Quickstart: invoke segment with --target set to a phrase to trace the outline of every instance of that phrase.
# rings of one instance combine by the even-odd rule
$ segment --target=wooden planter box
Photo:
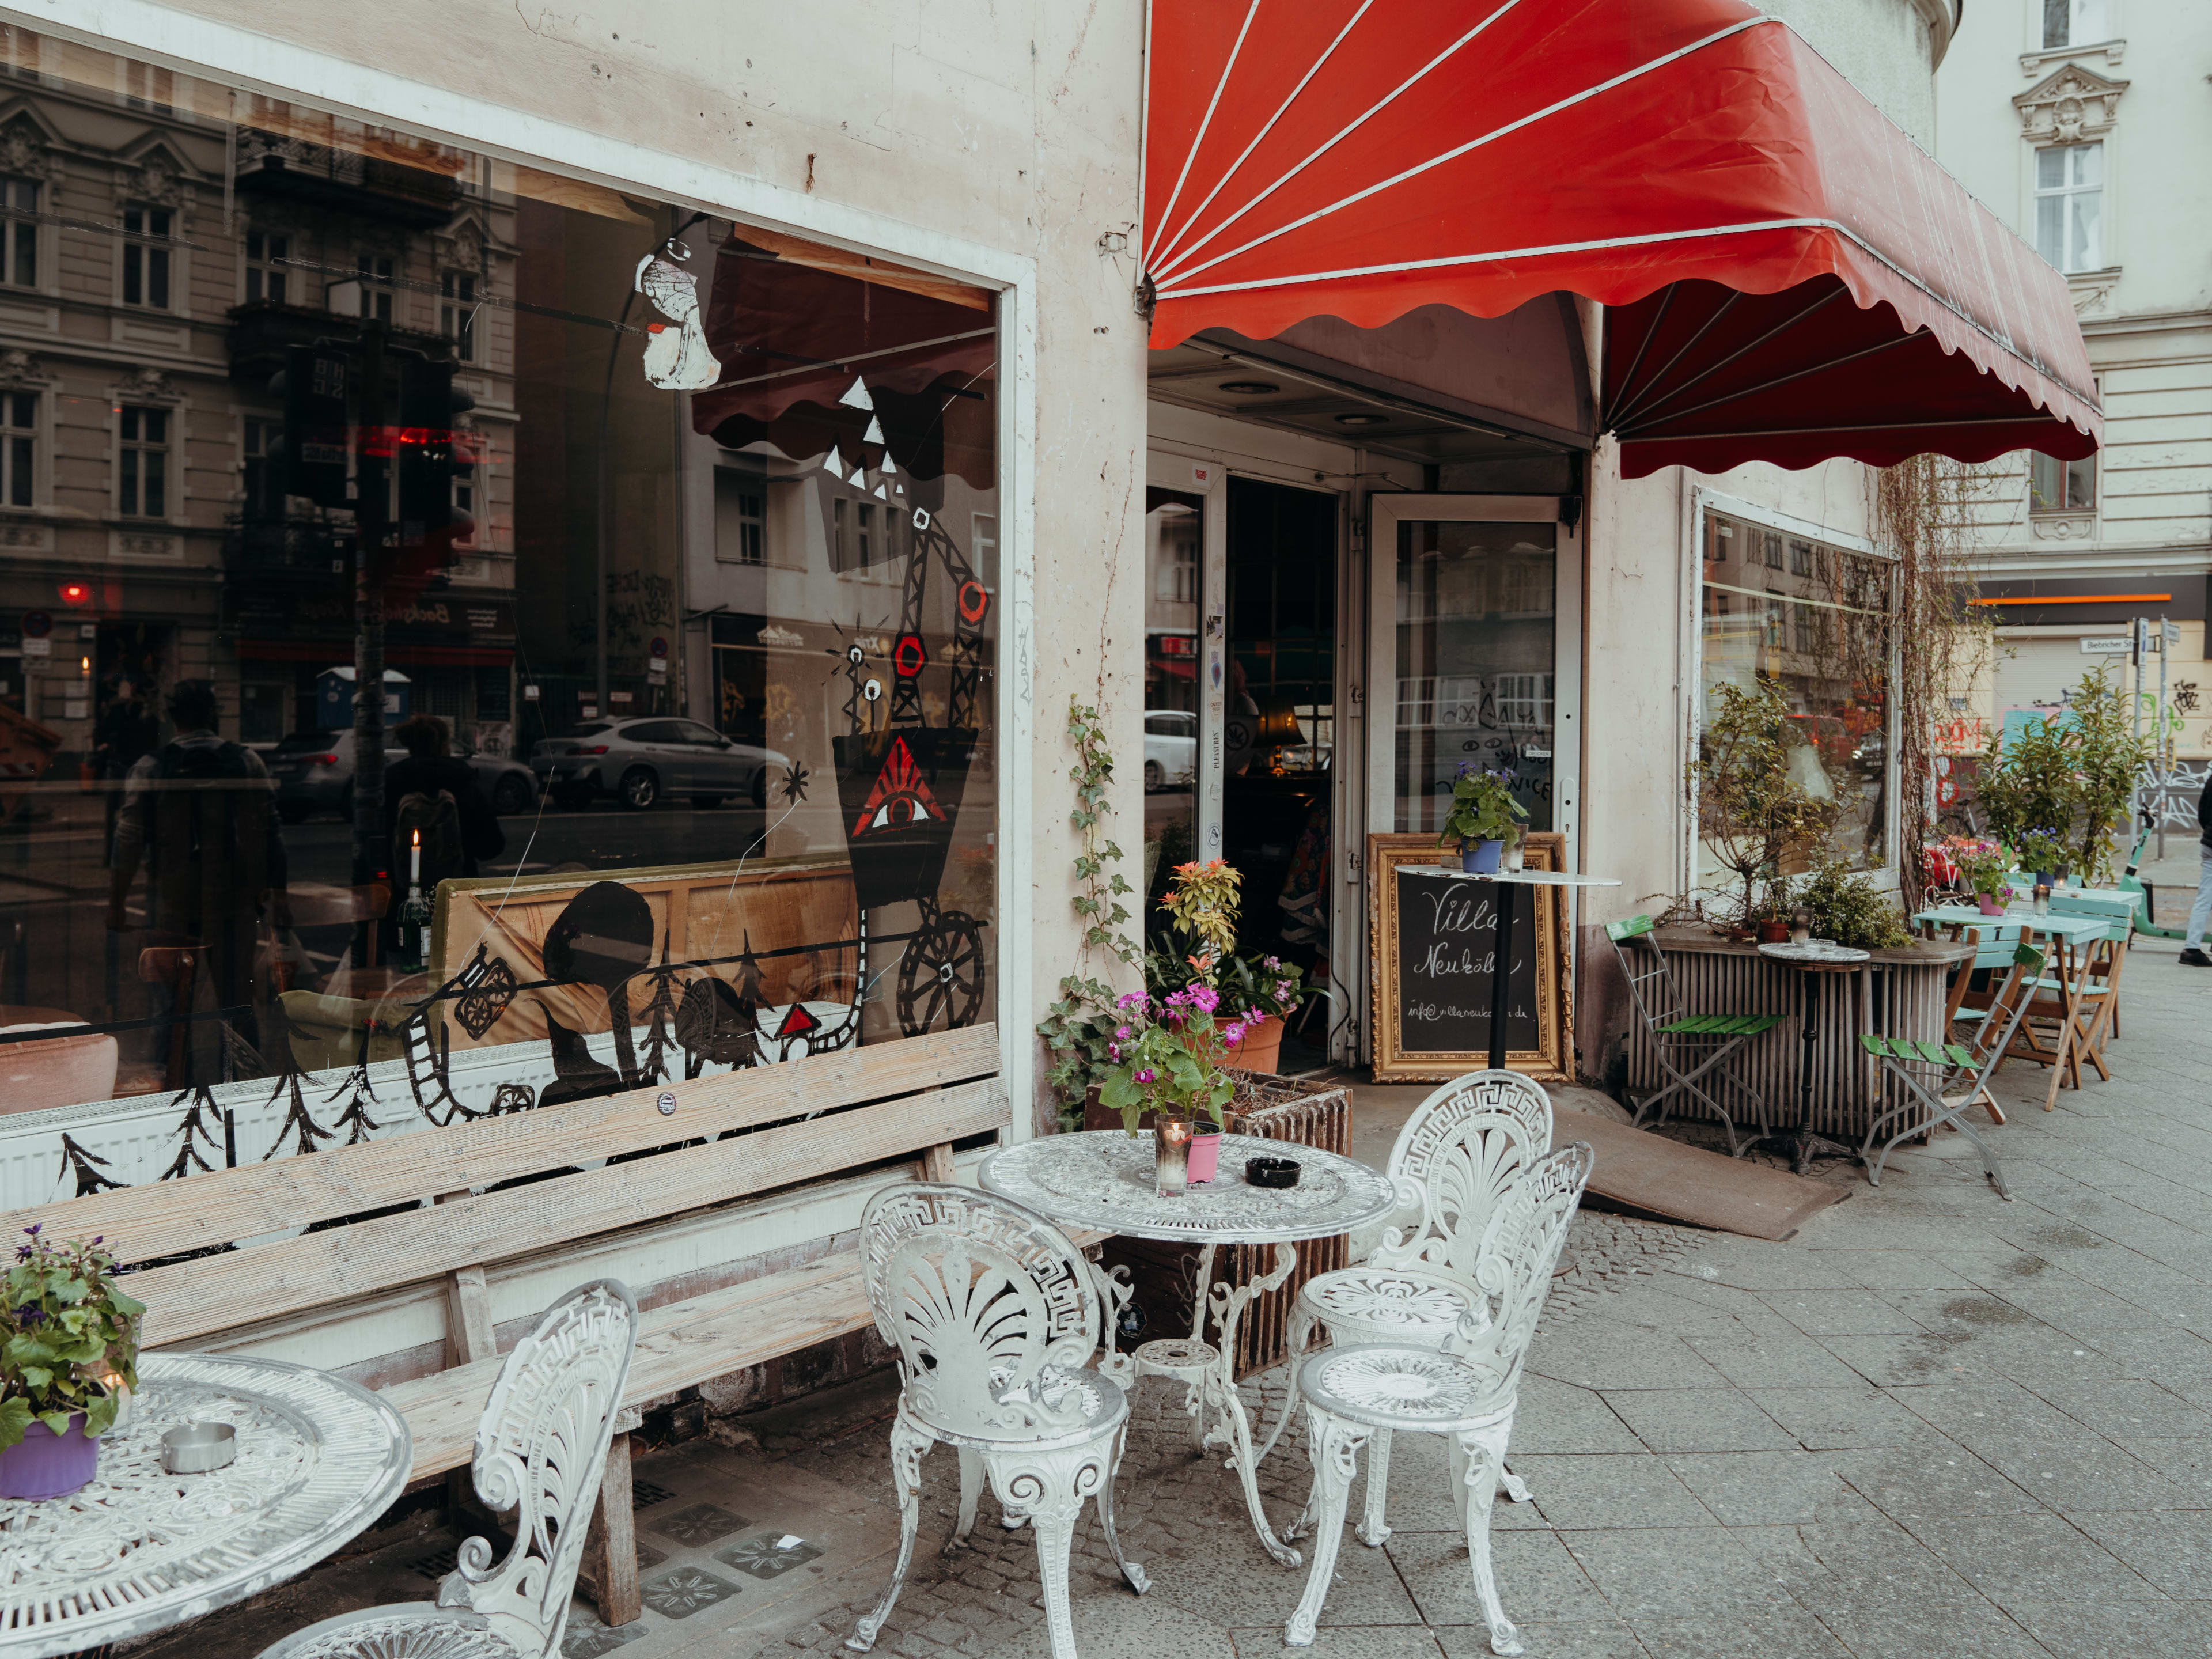
[[[1343,1154],[1348,1148],[1349,1101],[1343,1086],[1321,1088],[1262,1074],[1237,1073],[1237,1091],[1229,1109],[1231,1131]],[[1188,1334],[1192,1324],[1194,1282],[1200,1249],[1196,1245],[1117,1237],[1103,1243],[1101,1259],[1106,1267],[1127,1266],[1134,1291],[1131,1306],[1143,1310],[1147,1322],[1138,1341]],[[1349,1265],[1348,1236],[1340,1235],[1299,1243],[1297,1266],[1288,1282],[1248,1304],[1238,1324],[1235,1369],[1240,1379],[1268,1370],[1285,1360],[1288,1319],[1298,1290],[1310,1277]],[[1225,1246],[1216,1254],[1215,1282],[1238,1285],[1265,1276],[1273,1267],[1274,1246]],[[1085,1102],[1085,1129],[1121,1129],[1121,1117],[1098,1105],[1094,1092]]]

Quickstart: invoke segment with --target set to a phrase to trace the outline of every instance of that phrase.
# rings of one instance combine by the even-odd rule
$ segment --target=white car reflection
[[[1148,793],[1172,787],[1188,787],[1194,781],[1197,746],[1197,714],[1183,711],[1147,710],[1144,715],[1145,734],[1144,784]]]

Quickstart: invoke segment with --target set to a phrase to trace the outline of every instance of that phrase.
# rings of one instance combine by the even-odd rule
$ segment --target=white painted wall
[[[289,91],[522,159],[545,157],[641,189],[1010,287],[1003,523],[1009,569],[1034,560],[1026,593],[1018,578],[1000,640],[1015,692],[1003,732],[1000,965],[1018,1101],[1034,1045],[1028,1035],[1075,957],[1065,713],[1071,691],[1108,709],[1117,754],[1127,757],[1115,799],[1121,825],[1140,823],[1144,330],[1131,305],[1134,266],[1097,244],[1137,216],[1143,15],[1136,5],[1066,6],[1047,0],[844,0],[826,8],[744,0],[636,0],[592,13],[504,0],[386,0],[374,6],[252,0],[105,0],[99,5],[31,0],[0,15],[46,33],[73,33],[269,91]]]

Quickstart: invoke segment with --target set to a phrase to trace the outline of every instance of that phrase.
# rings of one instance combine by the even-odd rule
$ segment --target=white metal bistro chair
[[[949,1551],[972,1530],[982,1480],[987,1475],[1010,1522],[1028,1521],[1036,1539],[1054,1659],[1075,1659],[1067,1589],[1073,1534],[1085,1498],[1095,1498],[1107,1541],[1126,1581],[1140,1595],[1150,1585],[1143,1570],[1125,1559],[1114,1526],[1111,1489],[1126,1437],[1129,1405],[1115,1377],[1085,1368],[1102,1337],[1098,1279],[1062,1231],[1041,1215],[1000,1196],[951,1185],[902,1183],[883,1189],[868,1205],[861,1222],[864,1282],[878,1332],[898,1350],[902,1394],[889,1438],[902,1527],[899,1552],[889,1589],[845,1644],[857,1653],[872,1650],[902,1590],[920,1526],[920,1462],[936,1443],[951,1443],[960,1453],[961,1504]]]
[[[1988,1089],[1989,1078],[2004,1055],[2031,1005],[2045,964],[2045,952],[2023,942],[2013,947],[2010,970],[1988,1010],[1977,1012],[1970,1042],[1917,1042],[1873,1033],[1861,1034],[1861,1045],[1901,1086],[1904,1096],[1874,1115],[1859,1152],[1871,1185],[1878,1186],[1886,1157],[1902,1141],[1927,1135],[1941,1126],[1953,1127],[1966,1135],[1982,1157],[1985,1176],[2005,1200],[2013,1198],[1994,1152],[1966,1119],[1978,1103],[1985,1105],[1999,1122],[2004,1120]]]
[[[1400,1213],[1415,1217],[1409,1226],[1391,1229],[1361,1264],[1314,1277],[1300,1289],[1288,1327],[1288,1350],[1296,1364],[1318,1324],[1335,1347],[1390,1342],[1439,1348],[1450,1340],[1467,1314],[1487,1305],[1474,1274],[1481,1239],[1500,1196],[1527,1168],[1550,1151],[1554,1117],[1547,1094],[1532,1080],[1512,1071],[1486,1070],[1467,1073],[1433,1092],[1412,1114],[1395,1140],[1385,1168],[1399,1191]],[[1380,1547],[1391,1534],[1384,1522],[1390,1431],[1377,1430],[1369,1450],[1365,1514],[1358,1535],[1370,1547]],[[1291,1389],[1261,1455],[1273,1447],[1295,1408],[1296,1391]],[[1501,1469],[1502,1485],[1514,1501],[1527,1501],[1529,1491],[1516,1475]]]
[[[1313,1529],[1313,1562],[1303,1595],[1285,1629],[1287,1645],[1310,1645],[1331,1583],[1360,1449],[1386,1432],[1438,1433],[1449,1440],[1454,1502],[1468,1542],[1474,1584],[1497,1655],[1520,1654],[1519,1633],[1504,1615],[1495,1586],[1489,1541],[1490,1518],[1517,1405],[1517,1385],[1568,1227],[1595,1163],[1592,1149],[1578,1141],[1531,1164],[1503,1195],[1484,1235],[1474,1276],[1493,1307],[1470,1310],[1443,1348],[1382,1344],[1328,1349],[1298,1365],[1294,1386],[1308,1411],[1314,1486],[1304,1513],[1288,1535]]]
[[[456,1569],[441,1581],[434,1602],[390,1604],[342,1614],[303,1629],[264,1650],[261,1659],[544,1659],[559,1653],[576,1575],[634,1351],[639,1314],[631,1291],[619,1281],[602,1279],[562,1296],[505,1359],[477,1427],[472,1468],[477,1495],[495,1514],[512,1510],[515,1543],[496,1564],[490,1542],[476,1536],[462,1544]]]
[[[1654,1056],[1668,1081],[1634,1106],[1632,1127],[1642,1127],[1648,1114],[1659,1124],[1671,1115],[1673,1097],[1681,1094],[1705,1106],[1718,1119],[1729,1139],[1731,1157],[1738,1157],[1769,1131],[1765,1102],[1729,1069],[1729,1062],[1753,1040],[1785,1021],[1783,1014],[1687,1012],[1670,964],[1652,935],[1657,924],[1647,915],[1606,924],[1606,931],[1640,1018],[1645,1023]],[[1738,1135],[1739,1115],[1759,1124],[1759,1137]],[[1739,1113],[1732,1115],[1722,1100],[1723,1092],[1739,1103]]]

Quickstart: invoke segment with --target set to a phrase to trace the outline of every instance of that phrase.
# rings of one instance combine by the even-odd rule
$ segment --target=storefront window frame
[[[1014,1106],[1008,1140],[1025,1140],[1036,1132],[1036,1046],[1029,1030],[1043,1011],[1034,987],[1057,978],[1058,964],[1036,962],[1032,757],[1039,722],[1032,681],[1039,668],[1036,595],[1038,268],[1035,258],[759,178],[610,132],[599,132],[144,0],[114,0],[98,32],[41,19],[40,33],[380,125],[501,160],[815,240],[995,291],[997,319],[998,608],[1001,620],[993,656],[996,820],[992,828],[999,908],[991,1015],[998,1029],[1001,1079]],[[173,261],[172,293],[181,273]]]
[[[1865,538],[1796,518],[1776,508],[1699,487],[1694,492],[1683,586],[1685,690],[1680,709],[1681,755],[1686,758],[1698,753],[1705,673],[1704,631],[1705,582],[1702,568],[1711,517],[1717,514],[1735,520],[1763,538],[1760,565],[1776,564],[1763,550],[1783,547],[1794,537],[1895,568],[1896,556]],[[1884,710],[1883,863],[1866,872],[1879,890],[1899,891],[1902,821],[1899,803],[1898,699],[1888,695]],[[1678,840],[1684,894],[1708,898],[1718,891],[1715,872],[1702,868],[1698,832],[1698,788],[1684,764],[1684,813]],[[1885,663],[1888,687],[1895,687],[1900,669],[1900,641],[1891,629]],[[1888,603],[1894,605],[1894,582]]]

